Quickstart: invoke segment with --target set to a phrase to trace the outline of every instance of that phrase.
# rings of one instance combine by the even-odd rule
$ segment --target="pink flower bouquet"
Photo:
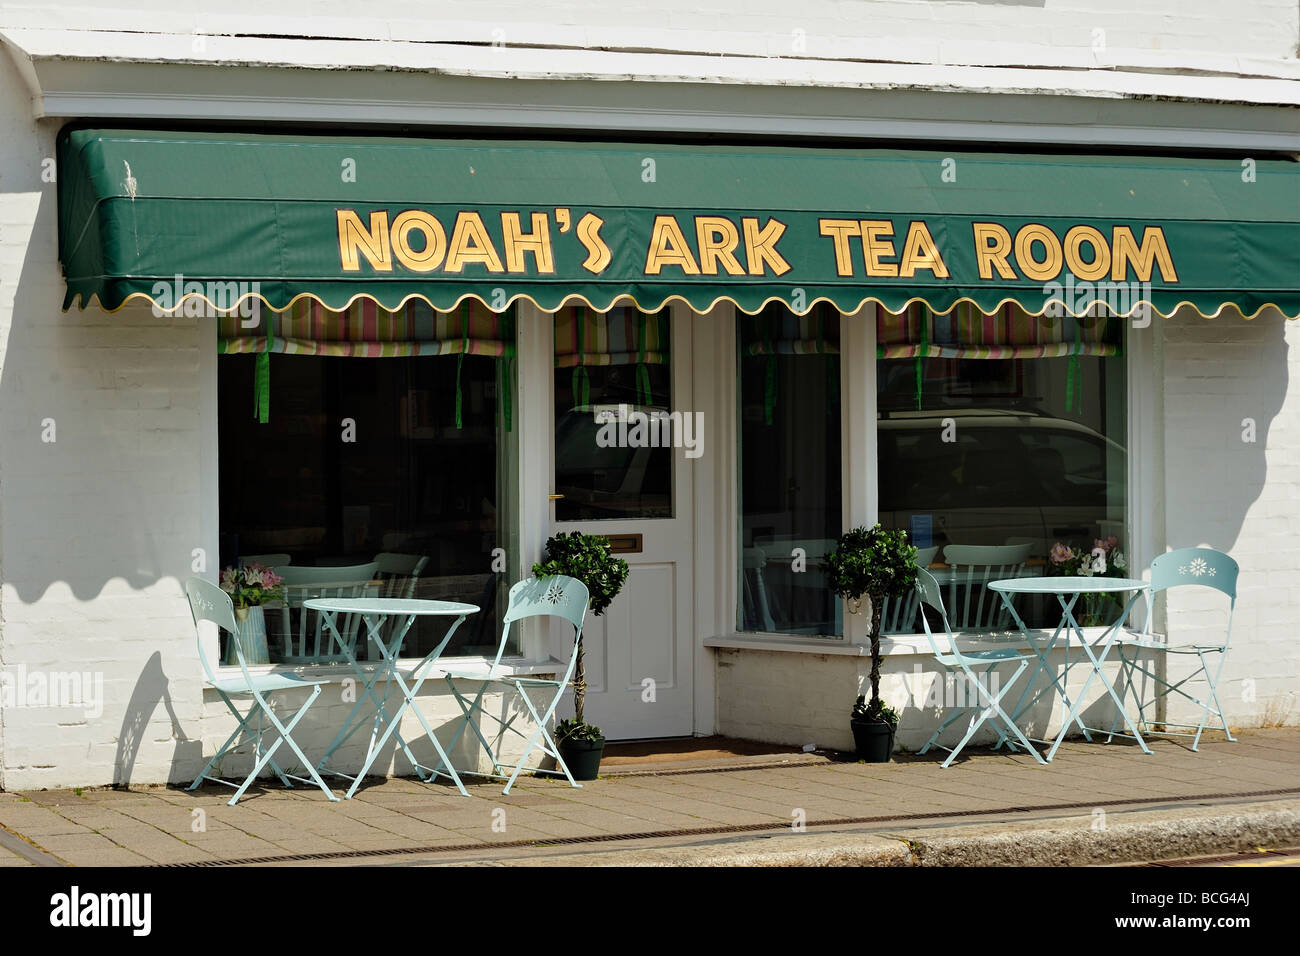
[[[1048,574],[1056,576],[1093,576],[1126,577],[1128,568],[1126,556],[1119,548],[1119,539],[1113,535],[1105,539],[1095,539],[1092,546],[1075,547],[1059,542],[1055,543],[1048,554]]]
[[[1127,556],[1119,548],[1119,539],[1113,535],[1104,539],[1095,539],[1091,546],[1074,547],[1058,541],[1052,546],[1047,558],[1047,574],[1052,576],[1111,577],[1116,578],[1129,576]],[[1122,606],[1118,596],[1110,592],[1094,592],[1082,594],[1083,612],[1080,619],[1081,626],[1107,625]]]
[[[228,567],[222,573],[220,580],[220,587],[229,594],[235,607],[239,609],[260,605],[283,598],[282,578],[269,568],[254,564],[241,567]]]

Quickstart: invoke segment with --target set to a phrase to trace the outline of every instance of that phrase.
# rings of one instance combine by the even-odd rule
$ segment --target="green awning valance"
[[[504,142],[81,129],[65,131],[59,140],[59,244],[67,282],[66,306],[96,298],[109,311],[138,296],[166,309],[225,307],[256,296],[276,312],[307,298],[339,312],[361,298],[393,311],[415,298],[444,313],[469,298],[498,311],[521,298],[552,312],[566,302],[604,310],[624,296],[649,313],[678,298],[701,312],[724,300],[753,315],[775,301],[802,315],[822,300],[849,314],[871,300],[896,313],[917,301],[941,313],[964,301],[989,314],[1011,301],[1033,316],[1057,308],[1078,315],[1098,300],[1122,315],[1148,303],[1164,315],[1186,302],[1208,316],[1230,305],[1250,317],[1269,304],[1300,317],[1300,164],[1280,160],[1038,155],[716,146]]]

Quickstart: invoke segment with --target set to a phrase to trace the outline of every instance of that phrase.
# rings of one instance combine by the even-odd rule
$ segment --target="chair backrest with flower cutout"
[[[563,679],[567,684],[575,670],[578,644],[581,639],[582,629],[590,598],[588,589],[580,580],[564,575],[527,578],[515,584],[509,592],[508,606],[503,621],[501,640],[490,673],[495,676],[508,642],[510,626],[516,621],[538,616],[558,617],[570,623],[575,630],[568,668]]]
[[[186,581],[185,588],[195,626],[201,664],[209,683],[215,683],[216,677],[203,646],[203,636],[199,623],[207,621],[228,632],[233,643],[244,677],[248,679],[248,672],[240,642],[235,639],[237,625],[232,601],[229,595],[217,585],[197,577],[191,577]]]
[[[1226,553],[1211,548],[1183,548],[1158,555],[1151,563],[1150,591],[1152,595],[1174,587],[1199,586],[1219,591],[1229,598],[1228,617],[1222,646],[1226,649],[1230,637],[1237,590],[1239,564]],[[1147,614],[1147,626],[1149,631],[1151,615]]]

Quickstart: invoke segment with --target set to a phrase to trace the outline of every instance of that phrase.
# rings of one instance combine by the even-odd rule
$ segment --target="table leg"
[[[411,615],[401,633],[395,637],[391,649],[382,642],[378,641],[381,653],[389,664],[389,672],[402,690],[403,700],[393,720],[389,722],[376,747],[381,749],[389,737],[396,733],[406,753],[423,781],[422,766],[417,762],[398,732],[400,721],[406,710],[412,709],[440,759],[439,767],[445,764],[450,777],[464,797],[469,795],[431,727],[418,707],[414,706],[414,699],[428,675],[429,667],[464,620],[466,615],[461,615],[449,629],[443,640],[433,652],[425,658],[413,673],[418,675],[413,686],[408,687],[397,667],[397,657],[402,639],[417,615]],[[352,796],[360,780],[360,775],[347,796]]]
[[[402,716],[411,703],[409,699],[404,698],[391,718],[382,705],[378,708],[373,726],[366,759],[346,795],[348,799],[353,797],[360,784],[390,736],[398,730]],[[384,658],[385,700],[394,677],[400,686],[405,687],[397,670],[397,656],[401,643],[415,620],[416,615],[409,615],[405,625],[400,629],[394,628],[393,648],[391,652],[383,640],[382,631],[383,614],[363,614],[362,618],[366,625],[368,632]],[[425,780],[421,767],[405,739],[398,732],[395,739],[420,779]],[[385,727],[384,732],[377,737],[381,720]]]
[[[1151,753],[1129,719],[1111,684],[1106,678],[1101,668],[1113,645],[1115,638],[1140,594],[1140,590],[1132,594],[1118,621],[1108,629],[1103,638],[1100,656],[1093,653],[1093,645],[1088,642],[1072,612],[1074,600],[1067,603],[1063,595],[1057,595],[1073,634],[1077,634],[1091,668],[1082,688],[1074,701],[1070,701],[1069,712],[1048,754],[1049,761],[1054,757],[1072,724],[1077,722],[1089,740],[1088,731],[1079,714],[1080,708],[1094,677],[1100,677],[1111,698],[1121,710],[1126,724],[1131,730],[1145,753]]]
[[[1116,691],[1113,684],[1100,670],[1100,665],[1104,663],[1134,606],[1143,592],[1139,591],[1133,593],[1118,620],[1107,632],[1101,654],[1096,660],[1095,669],[1124,722],[1145,754],[1151,753],[1134,722],[1130,719],[1121,697]]]
[[[338,773],[333,771],[328,771],[326,766],[332,754],[366,722],[362,720],[353,721],[368,697],[373,700],[377,709],[382,707],[382,702],[374,695],[373,686],[377,679],[375,675],[368,679],[353,654],[348,653],[346,643],[339,634],[335,621],[338,612],[320,611],[323,625],[330,631],[332,639],[336,641],[353,669],[364,693],[358,695],[350,712],[341,729],[327,749],[317,768],[320,773]]]
[[[1062,679],[1058,681],[1049,663],[1049,657],[1067,623],[1063,617],[1046,646],[1042,647],[1030,636],[1030,630],[1018,613],[1010,596],[1004,592],[999,592],[1005,605],[1013,617],[1023,636],[1038,660],[1038,666],[1024,688],[1011,715],[1012,722],[1016,723],[1024,712],[1036,704],[1049,689],[1054,689],[1066,700],[1064,681],[1068,676],[1069,663],[1064,667]],[[1045,674],[1051,682],[1051,688],[1043,687],[1026,702],[1026,698],[1029,694],[1040,673]],[[1070,608],[1077,599],[1077,595],[1070,602]]]
[[[382,675],[377,669],[370,674],[369,679],[338,630],[336,623],[337,612],[321,612],[322,620],[348,660],[362,686],[364,693],[359,695],[342,728],[317,766],[318,774],[327,772],[353,780],[352,790],[348,794],[349,798],[370,767],[376,755],[376,742],[375,737],[380,722],[390,722],[385,704],[392,675],[386,671]],[[355,777],[340,771],[327,770],[327,763],[337,749],[359,729],[365,724],[364,720],[353,721],[367,697],[375,703],[376,713],[372,726],[371,738],[363,768]],[[363,616],[369,633],[376,638],[376,642],[382,647],[383,643],[371,616]],[[387,677],[383,698],[375,695],[374,688],[381,676]],[[409,760],[418,766],[406,743],[402,741],[403,748]],[[403,629],[401,636],[405,635],[407,629]]]

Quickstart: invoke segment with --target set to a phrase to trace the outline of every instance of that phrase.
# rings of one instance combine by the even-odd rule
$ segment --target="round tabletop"
[[[1099,576],[1053,576],[1049,577],[1032,577],[1005,579],[990,582],[987,587],[998,592],[1029,594],[1073,594],[1107,592],[1130,592],[1148,589],[1149,583],[1138,579],[1118,578]]]
[[[350,613],[390,615],[440,616],[454,616],[478,613],[480,608],[472,604],[434,600],[360,597],[356,598],[315,598],[304,601],[303,606],[311,610]]]

